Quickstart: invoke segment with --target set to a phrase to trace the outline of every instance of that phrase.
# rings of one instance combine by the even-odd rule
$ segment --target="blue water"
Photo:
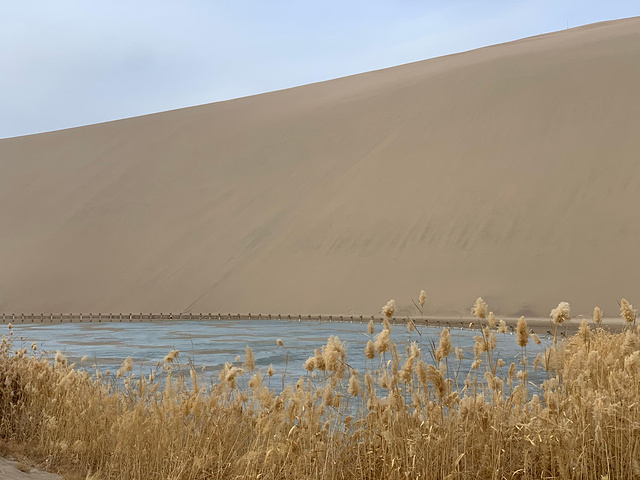
[[[135,374],[149,374],[171,349],[179,350],[182,365],[191,361],[200,369],[205,366],[205,375],[216,377],[225,362],[235,362],[238,355],[244,360],[245,345],[250,345],[256,358],[256,364],[264,373],[271,363],[275,371],[274,381],[280,382],[286,365],[286,383],[294,382],[305,373],[303,366],[306,359],[325,343],[330,335],[338,336],[347,345],[347,362],[361,372],[372,365],[370,361],[365,364],[364,347],[369,338],[366,323],[321,323],[317,321],[247,320],[192,320],[166,321],[147,323],[112,323],[18,324],[13,326],[15,344],[28,346],[35,341],[40,351],[49,352],[62,351],[70,361],[93,372],[96,367],[104,373],[107,369],[114,373],[126,357],[133,357]],[[404,358],[406,342],[415,341],[422,345],[424,358],[428,360],[431,342],[438,343],[441,329],[436,327],[423,327],[421,337],[415,332],[409,334],[405,325],[393,325],[391,336]],[[451,328],[452,346],[463,348],[466,357],[460,371],[464,378],[473,359],[473,336],[480,332]],[[519,362],[521,351],[513,334],[498,334],[498,357],[504,359],[507,369],[511,362]],[[539,346],[530,341],[527,351],[530,366],[538,353],[551,344],[551,340],[543,337],[543,344]],[[538,384],[543,378],[531,371],[530,380]],[[449,360],[451,366],[457,365],[453,352]],[[277,347],[277,339],[283,339],[284,347]],[[383,328],[377,321],[375,335]],[[80,358],[86,355],[89,359],[80,365]]]

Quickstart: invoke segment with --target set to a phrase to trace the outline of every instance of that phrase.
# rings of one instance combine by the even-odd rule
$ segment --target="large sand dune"
[[[584,27],[393,68],[267,94],[91,126],[0,141],[0,312],[149,312],[375,313],[388,298],[395,298],[403,315],[422,287],[428,292],[428,311],[437,314],[467,314],[476,296],[484,296],[492,309],[504,315],[545,315],[561,300],[570,301],[573,313],[590,313],[596,304],[615,316],[619,297],[640,303],[640,18],[636,18]]]

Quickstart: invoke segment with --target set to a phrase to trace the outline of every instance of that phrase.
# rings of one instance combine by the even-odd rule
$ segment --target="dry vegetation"
[[[304,363],[308,374],[278,393],[267,387],[275,373],[255,371],[255,360],[248,346],[242,363],[226,364],[217,381],[206,382],[191,365],[181,364],[178,352],[170,351],[154,375],[135,377],[128,358],[114,377],[93,376],[72,366],[60,352],[53,360],[37,355],[36,347],[16,349],[11,334],[4,336],[0,352],[0,434],[3,442],[57,468],[72,469],[96,479],[150,479],[389,478],[460,479],[481,478],[628,479],[640,477],[640,329],[635,328],[635,310],[623,300],[621,314],[629,323],[624,333],[612,334],[598,327],[602,312],[594,311],[594,326],[583,320],[577,335],[556,344],[534,360],[527,358],[527,343],[540,340],[528,331],[524,317],[518,324],[516,339],[523,355],[517,364],[503,364],[496,351],[496,334],[505,330],[480,298],[472,311],[486,325],[476,337],[472,371],[460,372],[462,350],[452,348],[448,329],[442,331],[439,343],[423,349],[417,344],[395,345],[390,338],[391,325],[386,320],[377,335],[373,324],[368,325],[371,339],[365,350],[368,371],[356,372],[350,367],[345,345],[333,336]],[[552,313],[552,321],[557,325],[569,320],[569,305],[563,302]],[[528,379],[531,370],[546,369],[546,381],[533,386]],[[389,317],[393,316],[394,304],[390,301],[382,311]]]

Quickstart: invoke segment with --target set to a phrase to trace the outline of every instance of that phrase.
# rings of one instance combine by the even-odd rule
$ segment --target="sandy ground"
[[[331,312],[375,314],[388,299],[395,298],[399,315],[416,314],[411,302],[425,288],[430,313],[446,316],[468,315],[476,297],[482,296],[499,316],[545,316],[561,301],[571,302],[572,314],[590,316],[596,304],[612,317],[618,314],[617,299],[639,303],[640,223],[634,220],[640,200],[640,61],[640,18],[587,26],[464,53],[277,92],[92,126],[0,141],[0,311],[17,313],[146,311],[185,312]]]
[[[31,468],[24,466],[18,462],[0,457],[0,479],[5,480],[62,480],[62,476],[41,471],[35,468]]]

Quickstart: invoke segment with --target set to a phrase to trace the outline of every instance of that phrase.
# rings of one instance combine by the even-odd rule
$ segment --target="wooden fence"
[[[320,314],[312,315],[291,314],[213,313],[92,313],[68,313],[28,314],[2,313],[1,322],[5,324],[34,323],[87,323],[149,321],[164,320],[269,320],[345,322],[367,322],[371,319],[382,321],[383,316],[343,315],[324,315]],[[404,317],[392,317],[393,322],[412,320],[423,325],[441,325],[440,321],[430,321],[424,318]],[[449,321],[442,321],[442,325],[452,325]]]

